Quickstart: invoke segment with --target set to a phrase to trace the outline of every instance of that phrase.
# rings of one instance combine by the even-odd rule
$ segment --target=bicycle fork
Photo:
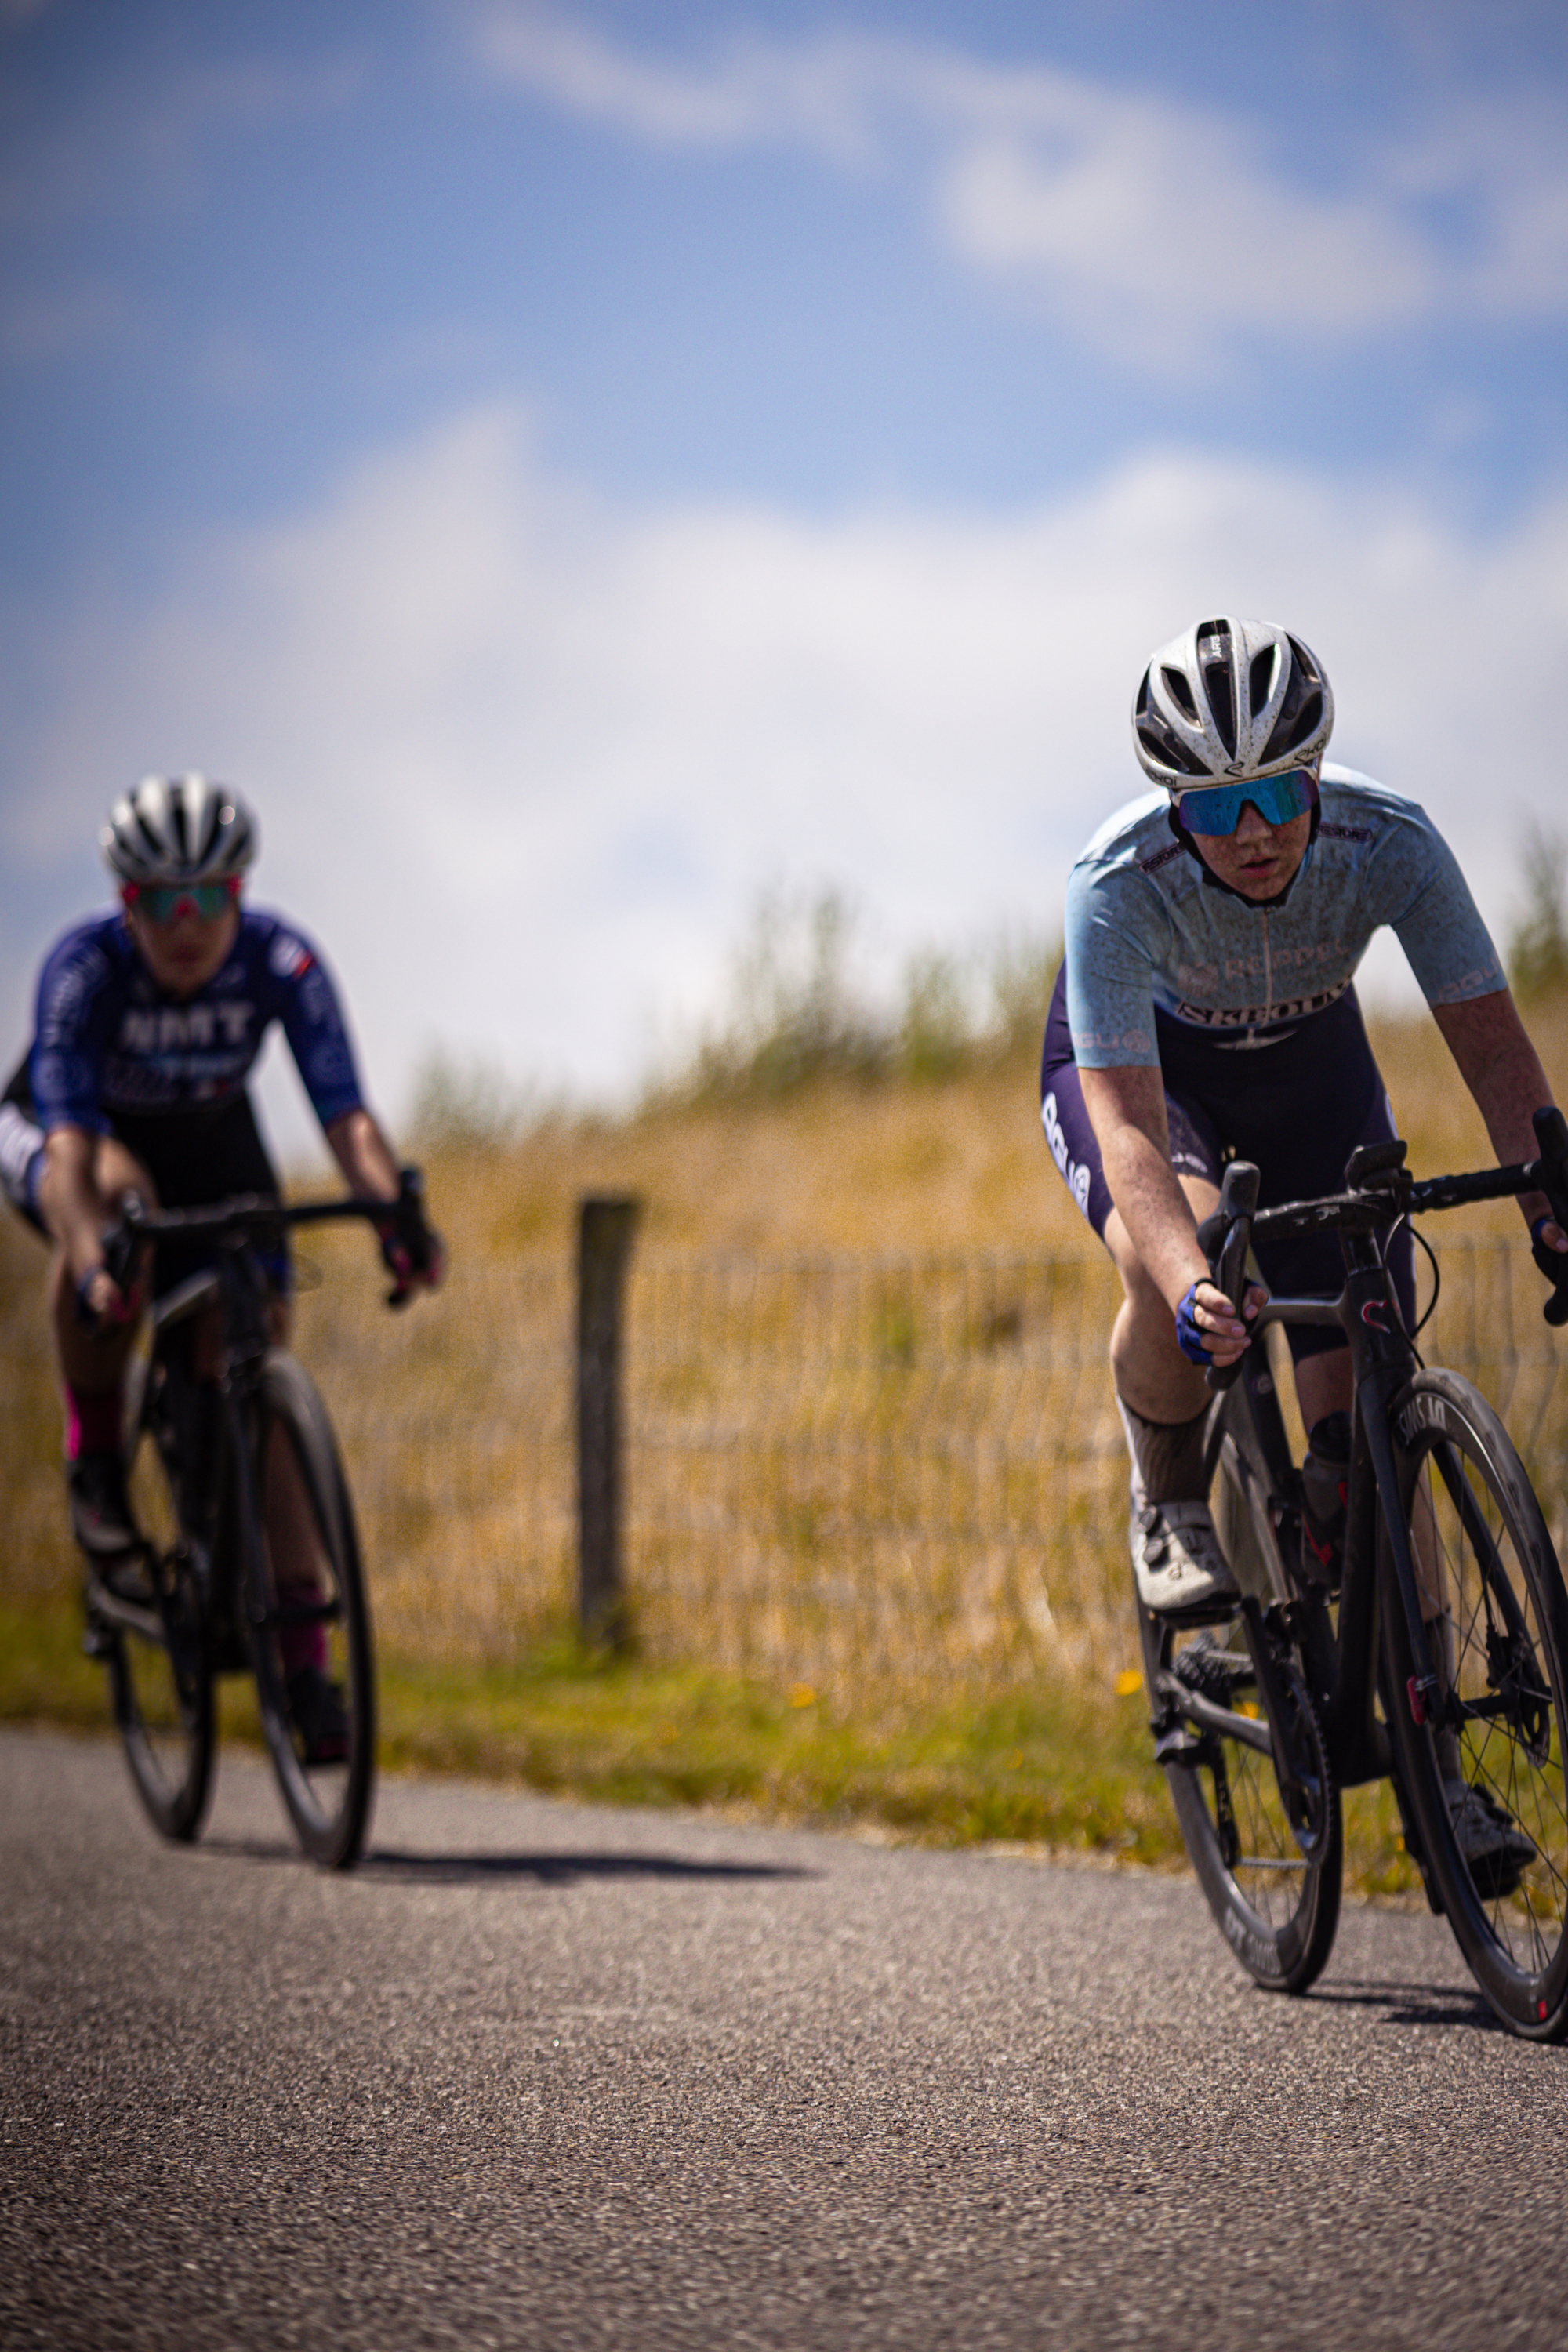
[[[1355,1370],[1359,1417],[1373,1476],[1379,1513],[1389,1544],[1415,1670],[1407,1680],[1405,1696],[1415,1725],[1447,1723],[1452,1703],[1436,1669],[1391,1433],[1391,1409],[1394,1396],[1411,1374],[1413,1351],[1402,1326],[1383,1261],[1371,1239],[1346,1236],[1348,1327]]]

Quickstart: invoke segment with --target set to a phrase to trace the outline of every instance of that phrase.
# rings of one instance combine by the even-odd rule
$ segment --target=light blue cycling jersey
[[[1069,877],[1065,917],[1068,1015],[1075,1062],[1088,1067],[1159,1065],[1154,1010],[1226,1046],[1268,1044],[1343,995],[1375,929],[1393,927],[1429,1004],[1455,1003],[1504,986],[1501,963],[1456,860],[1423,809],[1352,769],[1325,764],[1321,780],[1321,822],[1302,866],[1280,901],[1255,906],[1216,884],[1194,854],[1172,836],[1167,793],[1153,790],[1111,816],[1081,854]]]

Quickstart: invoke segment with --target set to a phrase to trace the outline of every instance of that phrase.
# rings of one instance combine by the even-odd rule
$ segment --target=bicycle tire
[[[1510,1816],[1536,1850],[1512,1872],[1494,1860],[1466,1861],[1445,1793],[1438,1729],[1415,1721],[1406,1693],[1415,1669],[1386,1527],[1380,1548],[1381,1595],[1395,1749],[1433,1876],[1458,1943],[1480,1989],[1503,2023],[1527,2039],[1554,2042],[1568,2036],[1568,1799],[1563,1763],[1568,1752],[1568,1597],[1544,1518],[1522,1464],[1499,1416],[1468,1381],[1445,1370],[1428,1370],[1414,1376],[1391,1410],[1405,1517],[1424,1581],[1436,1580],[1452,1633],[1444,1633],[1438,1672],[1467,1711],[1456,1728],[1462,1778]]]
[[[240,1515],[246,1528],[246,1614],[262,1725],[283,1803],[303,1850],[324,1867],[350,1868],[363,1851],[374,1792],[375,1713],[373,1637],[351,1499],[324,1404],[302,1366],[281,1350],[268,1355],[258,1389],[247,1507]],[[310,1735],[290,1687],[302,1643],[321,1648],[314,1670],[337,1692],[346,1721],[343,1754],[326,1759],[312,1753]],[[280,1524],[279,1512],[289,1515],[291,1562],[288,1582],[279,1586],[268,1528]],[[284,1501],[289,1461],[298,1475],[292,1501]]]
[[[1184,1843],[1215,1919],[1239,1963],[1263,1988],[1299,1996],[1321,1974],[1337,1932],[1342,1874],[1342,1809],[1321,1729],[1300,1662],[1279,1643],[1274,1654],[1276,1676],[1291,1718],[1285,1728],[1297,1752],[1310,1755],[1317,1791],[1307,1844],[1292,1824],[1271,1755],[1213,1730],[1188,1731],[1180,1755],[1164,1768]],[[1153,1694],[1167,1671],[1202,1689],[1226,1709],[1268,1722],[1242,1612],[1194,1627],[1139,1608],[1147,1680]],[[1272,1528],[1258,1525],[1248,1464],[1262,1449],[1246,1417],[1255,1407],[1240,1383],[1215,1405],[1215,1521],[1243,1590],[1268,1602],[1267,1549],[1275,1542]]]
[[[198,1836],[211,1800],[216,1723],[205,1639],[204,1592],[196,1547],[180,1511],[177,1476],[172,1472],[172,1429],[163,1412],[163,1384],[143,1375],[134,1385],[126,1439],[127,1485],[136,1525],[143,1537],[142,1554],[114,1580],[123,1598],[133,1598],[162,1635],[115,1626],[109,1658],[114,1715],[134,1787],[146,1813],[160,1832],[174,1843],[190,1843]]]

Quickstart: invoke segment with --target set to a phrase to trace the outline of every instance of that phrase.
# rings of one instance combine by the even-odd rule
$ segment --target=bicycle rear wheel
[[[109,1662],[116,1721],[138,1796],[154,1826],[170,1840],[190,1842],[198,1835],[211,1796],[216,1720],[205,1637],[203,1596],[195,1547],[184,1527],[155,1423],[165,1398],[155,1375],[137,1401],[141,1407],[128,1433],[128,1486],[135,1524],[144,1537],[142,1552],[110,1572],[113,1592],[127,1606],[116,1618]]]
[[[257,1402],[247,1592],[252,1661],[264,1730],[285,1806],[303,1849],[326,1867],[350,1867],[362,1852],[373,1794],[375,1729],[372,1634],[351,1502],[324,1406],[310,1378],[291,1356],[274,1350],[263,1369]]]
[[[1382,1604],[1392,1693],[1391,1728],[1427,1858],[1459,1948],[1495,2011],[1516,2033],[1547,2042],[1568,2036],[1568,1794],[1563,1784],[1568,1724],[1568,1601],[1549,1532],[1522,1465],[1499,1417],[1467,1381],[1440,1370],[1416,1373],[1393,1411],[1403,1504],[1426,1610],[1434,1607],[1435,1664],[1458,1715],[1447,1729],[1414,1720],[1406,1693],[1415,1667],[1386,1533],[1383,1536]],[[1516,1830],[1502,1849],[1456,1829],[1452,1782],[1475,1793],[1462,1803],[1508,1816]]]

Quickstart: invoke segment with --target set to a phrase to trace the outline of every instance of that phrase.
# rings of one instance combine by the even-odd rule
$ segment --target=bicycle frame
[[[1331,1760],[1342,1789],[1388,1777],[1393,1763],[1387,1732],[1374,1714],[1378,1682],[1377,1604],[1379,1527],[1386,1525],[1405,1552],[1401,1591],[1424,1650],[1426,1646],[1415,1569],[1405,1538],[1388,1422],[1389,1407],[1417,1366],[1417,1357],[1394,1310],[1385,1270],[1372,1241],[1346,1236],[1346,1285],[1339,1297],[1270,1299],[1252,1327],[1258,1337],[1271,1325],[1337,1325],[1350,1349],[1355,1383],[1345,1538],[1336,1626],[1331,1622],[1327,1592],[1320,1596],[1284,1572],[1283,1556],[1294,1544],[1298,1527],[1297,1478],[1265,1350],[1249,1349],[1236,1394],[1244,1397],[1259,1463],[1246,1444],[1236,1446],[1238,1480],[1258,1520],[1260,1503],[1272,1539],[1264,1549],[1276,1603],[1286,1612],[1300,1641]],[[1260,1467],[1268,1478],[1265,1495],[1255,1492]],[[1222,1407],[1221,1435],[1231,1412]]]
[[[1389,1733],[1374,1714],[1379,1687],[1378,1591],[1380,1543],[1387,1544],[1415,1669],[1404,1693],[1383,1692],[1384,1709],[1404,1700],[1416,1724],[1458,1722],[1458,1704],[1436,1675],[1401,1496],[1394,1435],[1400,1398],[1420,1361],[1395,1298],[1376,1236],[1414,1213],[1544,1190],[1561,1215],[1568,1183],[1568,1136],[1560,1113],[1535,1118],[1542,1157],[1532,1162],[1417,1182],[1405,1171],[1402,1141],[1366,1148],[1352,1156],[1345,1194],[1257,1212],[1257,1171],[1237,1162],[1227,1171],[1220,1207],[1201,1234],[1226,1295],[1238,1297],[1246,1251],[1253,1234],[1336,1230],[1346,1274],[1340,1296],[1270,1298],[1251,1327],[1258,1339],[1272,1325],[1338,1326],[1350,1351],[1353,1374],[1352,1437],[1337,1627],[1330,1622],[1329,1598],[1289,1573],[1285,1548],[1296,1532],[1299,1486],[1265,1350],[1254,1345],[1235,1366],[1208,1377],[1222,1394],[1238,1384],[1243,1408],[1223,1402],[1215,1416],[1216,1454],[1229,1441],[1238,1484],[1251,1508],[1278,1609],[1307,1669],[1331,1763],[1342,1789],[1394,1775]],[[1261,1604],[1247,1595],[1241,1608],[1261,1681],[1269,1674]],[[1214,1706],[1176,1686],[1161,1692],[1168,1706],[1202,1727]],[[1261,1748],[1260,1727],[1224,1711],[1211,1727]],[[1276,1753],[1284,1789],[1287,1760]]]
[[[149,1314],[149,1347],[144,1376],[154,1379],[161,1361],[167,1364],[171,1335],[216,1308],[221,1315],[221,1372],[216,1386],[221,1435],[199,1507],[190,1506],[185,1514],[207,1633],[222,1625],[225,1604],[234,1609],[259,1606],[259,1598],[240,1591],[242,1559],[231,1538],[251,1506],[251,1465],[246,1420],[269,1340],[265,1288],[244,1234],[228,1234],[217,1265],[190,1276],[155,1302]],[[146,1638],[172,1633],[100,1579],[94,1581],[94,1607],[107,1623]],[[249,1662],[243,1649],[215,1662],[217,1671],[243,1671]],[[196,1383],[181,1379],[180,1386],[193,1402]],[[186,1461],[177,1465],[187,1475],[195,1475],[195,1464]]]
[[[226,1517],[230,1535],[253,1516],[253,1467],[247,1423],[270,1339],[268,1288],[253,1254],[256,1231],[346,1220],[367,1222],[417,1213],[422,1195],[417,1171],[405,1169],[398,1201],[386,1204],[350,1199],[288,1205],[256,1195],[240,1196],[212,1209],[149,1212],[134,1192],[123,1195],[120,1223],[106,1238],[106,1265],[119,1285],[126,1287],[145,1245],[162,1240],[210,1240],[217,1249],[217,1263],[189,1276],[153,1303],[149,1314],[149,1378],[177,1328],[216,1308],[220,1317],[220,1366],[216,1386],[223,1431],[215,1484],[206,1496],[208,1532],[196,1560],[203,1611],[211,1622],[216,1602],[230,1599],[240,1607],[260,1612],[264,1597],[240,1591],[244,1547],[220,1559]],[[107,1624],[156,1641],[173,1631],[97,1577],[92,1578],[92,1606]],[[221,1662],[220,1670],[244,1671],[249,1659],[237,1654]],[[309,1611],[289,1611],[289,1622],[304,1622]]]

